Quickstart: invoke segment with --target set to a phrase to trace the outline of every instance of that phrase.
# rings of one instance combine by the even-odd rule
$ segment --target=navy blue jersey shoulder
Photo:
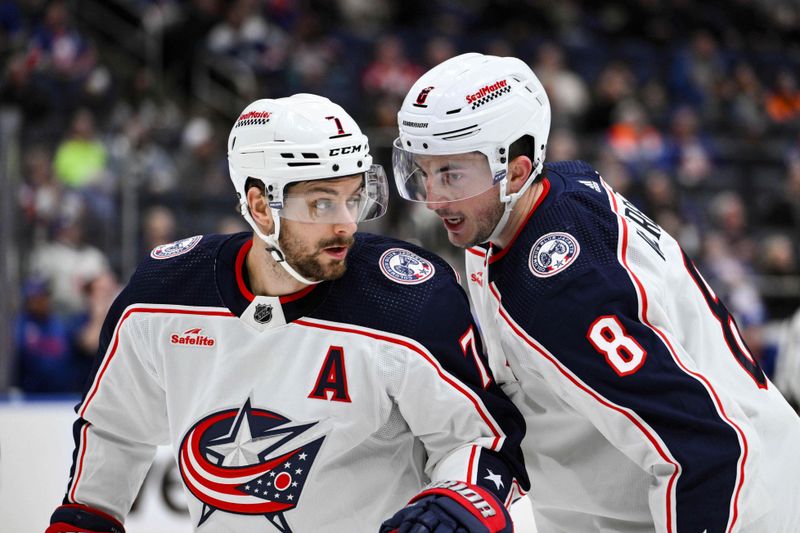
[[[649,325],[641,320],[642,302],[625,264],[618,256],[621,232],[619,219],[612,206],[608,191],[588,165],[570,163],[549,165],[545,171],[550,187],[547,198],[534,213],[506,254],[490,267],[490,278],[500,293],[503,306],[516,323],[584,384],[614,404],[633,411],[658,435],[682,470],[676,489],[678,531],[724,531],[742,450],[735,431],[721,416],[705,386],[678,364],[669,347]],[[558,233],[565,249],[575,243],[577,255],[569,265],[553,273],[537,270],[548,258],[536,257],[547,237]],[[630,352],[630,364],[613,363],[604,348],[593,340],[612,334],[611,325],[636,342],[636,353]],[[550,365],[552,360],[540,358],[542,365]]]
[[[443,368],[477,394],[502,429],[505,439],[501,452],[484,451],[479,462],[497,472],[508,467],[525,491],[529,486],[519,445],[524,433],[524,420],[493,379],[485,385],[473,357],[467,357],[467,345],[462,343],[472,329],[470,341],[482,359],[484,368],[488,367],[470,310],[468,299],[451,266],[436,254],[406,242],[383,236],[359,233],[348,257],[348,266],[345,275],[332,283],[325,299],[309,316],[316,318],[364,327],[412,339],[425,347],[439,362]],[[482,479],[479,484],[495,493],[504,501],[511,486],[500,489]]]
[[[158,259],[149,256],[141,262],[132,277],[126,289],[129,305],[133,303],[144,303],[197,306],[223,306],[216,287],[215,266],[220,247],[235,235],[212,235],[202,235],[200,239],[190,250],[168,258]]]
[[[567,161],[545,165],[544,174],[550,184],[547,196],[523,229],[502,259],[493,265],[489,272],[490,280],[495,283],[503,296],[505,306],[524,308],[526,316],[533,320],[531,301],[539,301],[547,295],[560,293],[561,288],[592,271],[602,278],[606,269],[618,265],[616,252],[617,248],[618,223],[615,214],[610,210],[608,197],[599,176],[589,164],[582,161]],[[531,252],[544,236],[554,233],[566,233],[577,246],[575,262],[554,275],[534,275],[536,258]],[[547,309],[539,305],[534,312],[547,314]]]
[[[210,235],[201,237],[194,247],[182,254],[166,259],[155,259],[149,256],[140,263],[127,285],[113,303],[106,317],[101,334],[100,352],[101,356],[110,340],[117,323],[126,308],[134,304],[162,304],[196,306],[222,306],[214,276],[215,266],[215,257],[220,246],[229,239],[231,235]]]
[[[372,234],[359,233],[348,257],[348,267],[345,276],[333,283],[325,302],[313,313],[314,317],[372,328],[421,340],[427,326],[433,323],[441,327],[448,325],[455,327],[464,326],[465,309],[468,309],[468,298],[457,281],[452,267],[436,254],[404,241]]]
[[[126,286],[113,303],[107,314],[100,335],[100,341],[93,369],[89,375],[84,395],[91,384],[106,351],[112,339],[117,324],[126,308],[134,304],[160,304],[202,306],[222,306],[215,279],[215,259],[221,246],[235,235],[208,235],[202,237],[192,248],[181,254],[167,259],[157,259],[149,257],[142,261]]]

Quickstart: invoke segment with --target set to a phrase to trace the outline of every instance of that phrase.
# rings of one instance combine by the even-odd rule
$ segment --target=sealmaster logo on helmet
[[[253,110],[243,114],[238,118],[234,127],[247,126],[247,125],[264,124],[270,120],[272,113],[268,111],[257,111]]]
[[[478,99],[491,95],[492,98],[504,93],[510,92],[510,88],[508,85],[507,80],[503,79],[493,84],[484,86],[478,91],[474,93],[466,95],[466,99],[467,103],[471,104],[475,103]]]

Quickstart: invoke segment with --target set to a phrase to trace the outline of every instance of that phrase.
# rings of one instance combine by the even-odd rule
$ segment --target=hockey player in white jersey
[[[172,444],[195,529],[207,532],[377,532],[383,521],[414,499],[408,511],[389,524],[404,531],[417,523],[442,526],[436,531],[512,532],[507,506],[529,487],[519,445],[524,432],[522,417],[487,371],[466,296],[449,265],[433,254],[398,240],[355,232],[357,222],[384,214],[388,188],[382,167],[372,164],[367,139],[343,109],[321,96],[297,95],[251,103],[234,124],[228,142],[230,171],[243,215],[255,232],[197,236],[154,248],[111,308],[104,327],[95,372],[77,409],[73,464],[63,504],[54,511],[48,532],[119,532],[159,445]]]
[[[467,54],[447,60],[422,76],[408,94],[398,115],[400,134],[394,146],[394,178],[403,197],[421,203],[441,217],[451,243],[466,249],[468,284],[495,375],[524,414],[527,426],[523,449],[532,484],[531,500],[539,533],[576,532],[774,533],[800,531],[800,420],[752,357],[728,311],[670,235],[604,182],[588,164],[578,161],[543,164],[551,120],[548,96],[530,68],[519,59]]]

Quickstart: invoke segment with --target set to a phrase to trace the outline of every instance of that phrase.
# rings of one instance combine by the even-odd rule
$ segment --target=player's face
[[[348,199],[353,197],[363,187],[363,179],[360,175],[335,180],[313,181],[304,182],[293,186],[292,192],[304,195],[313,206],[325,200],[325,205],[332,205],[340,210],[337,223],[323,223],[303,222],[282,218],[279,242],[289,264],[305,278],[315,281],[338,279],[345,273],[347,252],[354,242],[353,235],[357,228],[356,222],[358,214],[349,209]]]
[[[435,212],[441,219],[448,234],[448,238],[453,245],[465,248],[487,241],[502,217],[504,206],[499,199],[498,186],[481,186],[476,189],[484,192],[459,200],[453,200],[445,196],[438,196],[435,191],[429,190],[425,204],[427,208]],[[471,180],[486,184],[491,183],[491,173],[483,155],[465,154],[458,156],[428,156],[417,159],[417,164],[426,175],[433,176],[444,168],[448,172],[458,172],[460,177],[467,171],[473,174],[482,173]]]

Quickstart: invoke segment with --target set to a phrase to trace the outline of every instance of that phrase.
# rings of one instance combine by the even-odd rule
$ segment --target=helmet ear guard
[[[402,196],[413,201],[428,201],[419,197],[419,187],[410,177],[415,167],[407,162],[421,156],[444,156],[477,152],[484,154],[489,166],[488,188],[498,185],[499,197],[509,211],[542,170],[550,127],[551,115],[549,100],[541,83],[527,64],[517,58],[490,56],[469,52],[450,59],[431,69],[416,82],[407,95],[398,114],[399,136],[394,145],[395,154],[404,153],[393,157],[394,179]],[[508,162],[517,155],[528,155],[533,163],[532,176],[517,193],[507,193]],[[515,153],[526,136],[532,140],[526,153]],[[508,218],[506,214],[494,233],[499,233]],[[467,198],[462,196],[448,201],[457,201]]]

